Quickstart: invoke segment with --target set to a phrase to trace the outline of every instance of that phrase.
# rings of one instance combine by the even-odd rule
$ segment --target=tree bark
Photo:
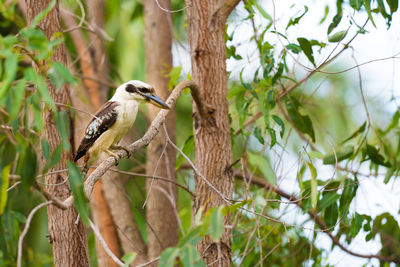
[[[157,93],[161,98],[165,99],[169,96],[168,83],[169,79],[167,76],[172,66],[172,24],[171,15],[158,7],[156,1],[144,1],[145,39],[146,80],[154,87]],[[148,201],[146,206],[147,210],[148,236],[148,258],[152,259],[160,255],[165,248],[176,245],[178,241],[178,232],[176,202],[177,202],[177,189],[175,185],[164,181],[148,179],[147,184]],[[148,146],[147,151],[146,170],[147,174],[167,177],[172,180],[176,180],[175,163],[175,150],[170,146],[166,147],[166,137],[164,131],[160,129],[160,132]],[[175,141],[175,111],[170,111],[166,119],[166,126],[169,136],[174,143]],[[160,109],[149,106],[149,117],[152,121]],[[169,10],[171,5],[170,0],[161,0],[157,3],[164,8]]]
[[[54,266],[89,266],[89,260],[85,229],[80,219],[76,225],[77,214],[74,208],[72,207],[64,211],[52,205],[48,207],[48,215],[50,238],[53,248]],[[54,175],[47,175],[45,179],[47,186],[47,191],[59,199],[63,200],[72,194],[68,182],[63,182],[68,179],[68,175],[52,174]],[[48,39],[55,33],[61,31],[59,16],[58,1],[55,6],[40,23],[37,27],[43,30]],[[48,141],[52,150],[60,143],[60,137],[54,121],[52,111],[47,114],[43,114],[45,122],[45,137]],[[29,25],[35,17],[50,4],[50,0],[38,1],[26,0],[26,14]],[[56,91],[55,88],[48,83],[49,91],[55,102],[67,104],[70,101],[69,96],[69,88],[66,84],[60,90]],[[52,59],[66,65],[66,52],[64,44],[61,44],[55,51]],[[66,160],[72,160],[72,153],[63,152],[61,159],[55,167],[49,170],[49,172],[66,169]],[[73,143],[70,148],[73,149]]]
[[[186,0],[188,33],[192,66],[193,78],[199,87],[203,99],[207,106],[208,116],[201,117],[194,104],[194,130],[196,166],[201,173],[227,198],[232,198],[233,179],[230,167],[232,160],[230,129],[228,113],[226,61],[225,40],[225,25],[227,17],[237,2],[231,1],[195,0]],[[207,236],[198,245],[198,249],[207,265],[216,266],[231,266],[231,229],[226,228],[219,242],[213,242],[211,238]],[[196,198],[193,209],[194,215],[203,207],[203,214],[210,208],[226,204],[222,198],[200,178],[196,175],[196,186],[195,190]],[[227,215],[224,221],[225,225],[231,225],[231,216]]]

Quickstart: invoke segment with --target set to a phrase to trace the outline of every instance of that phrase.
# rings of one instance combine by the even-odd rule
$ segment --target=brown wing
[[[85,134],[77,151],[76,155],[74,159],[75,162],[85,155],[89,149],[98,138],[116,122],[117,118],[117,111],[114,109],[118,106],[118,102],[110,102],[105,103],[101,109],[97,112],[92,120],[88,125],[85,131]]]

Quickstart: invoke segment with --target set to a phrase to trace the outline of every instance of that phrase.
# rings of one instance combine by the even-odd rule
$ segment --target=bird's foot
[[[129,159],[132,155],[132,154],[126,147],[117,145],[113,145],[112,147],[111,145],[111,149],[116,150],[124,150],[127,154]]]
[[[114,157],[117,163],[116,162],[116,166],[118,166],[118,162],[121,158],[121,157],[112,151],[108,149],[108,150],[105,151],[108,155]]]

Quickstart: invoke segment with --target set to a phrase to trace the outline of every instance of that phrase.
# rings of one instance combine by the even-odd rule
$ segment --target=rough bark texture
[[[144,1],[145,37],[146,81],[154,87],[157,93],[161,98],[165,99],[169,96],[168,83],[169,79],[167,76],[172,65],[172,28],[171,15],[158,7],[156,1]],[[178,233],[176,204],[177,200],[177,190],[175,184],[157,180],[147,179],[148,198],[147,207],[147,221],[149,225],[148,234],[148,259],[156,258],[165,248],[176,245],[178,241]],[[147,148],[147,153],[146,170],[147,174],[167,177],[172,180],[176,180],[175,165],[175,150],[169,145],[165,150],[166,140],[165,134],[162,129]],[[170,139],[175,142],[175,111],[170,111],[166,119],[166,125]],[[149,117],[151,121],[156,115],[160,109],[149,106]],[[170,9],[170,0],[161,0],[157,2],[165,9]]]
[[[48,214],[50,238],[53,248],[54,266],[89,266],[89,261],[85,229],[80,219],[76,225],[77,214],[74,208],[72,207],[64,211],[54,206],[48,206]],[[67,175],[54,174],[46,176],[47,189],[49,193],[62,200],[71,195],[71,193],[68,182],[62,182],[68,178]],[[43,30],[49,39],[55,32],[60,32],[61,30],[59,19],[58,3],[40,23],[38,27]],[[48,112],[47,114],[43,114],[45,121],[45,136],[49,143],[52,150],[60,143],[60,138],[54,121],[52,112]],[[26,0],[26,14],[28,23],[31,23],[35,16],[49,5],[50,0],[38,1]],[[55,102],[65,103],[69,103],[69,89],[66,85],[57,92],[55,88],[49,85],[50,92]],[[66,52],[64,44],[61,44],[56,50],[53,56],[53,60],[60,62],[66,65]],[[49,172],[65,169],[67,160],[72,160],[72,154],[64,152],[59,163],[53,168]]]
[[[225,197],[232,198],[233,182],[232,174],[229,168],[232,161],[230,130],[228,113],[227,90],[226,56],[224,35],[226,19],[232,9],[228,7],[231,1],[195,0],[186,0],[188,33],[192,66],[193,78],[199,87],[204,101],[208,109],[208,115],[201,119],[194,104],[194,125],[195,147],[196,167]],[[231,266],[231,230],[226,228],[219,242],[214,242],[208,236],[199,243],[198,249],[207,265],[216,266]],[[195,190],[196,198],[193,210],[194,214],[203,206],[205,211],[212,207],[227,204],[199,177],[195,176],[196,180],[196,186]],[[225,225],[230,224],[231,219],[229,215],[224,220]]]

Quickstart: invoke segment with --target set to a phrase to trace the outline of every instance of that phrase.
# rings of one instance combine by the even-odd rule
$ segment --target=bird
[[[110,100],[105,103],[95,114],[93,118],[87,126],[80,144],[74,158],[74,162],[77,162],[80,158],[84,157],[84,164],[82,170],[82,176],[85,177],[90,166],[98,160],[103,153],[118,159],[118,155],[114,151],[120,149],[126,150],[129,156],[130,152],[122,146],[117,145],[132,126],[136,118],[140,103],[150,103],[162,109],[169,109],[169,107],[161,98],[156,95],[153,87],[145,82],[137,80],[131,80],[119,86]]]

